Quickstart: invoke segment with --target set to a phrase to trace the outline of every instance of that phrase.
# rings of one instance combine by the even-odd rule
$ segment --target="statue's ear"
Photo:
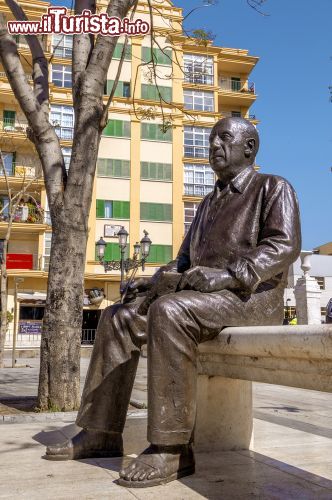
[[[252,155],[255,149],[256,143],[255,139],[253,138],[249,138],[251,139],[247,139],[245,149],[245,156],[248,158]]]

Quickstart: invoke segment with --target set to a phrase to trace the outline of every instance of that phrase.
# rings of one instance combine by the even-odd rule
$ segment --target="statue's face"
[[[210,137],[210,145],[209,158],[212,170],[213,169],[218,177],[223,177],[227,174],[236,173],[239,169],[244,168],[252,162],[248,158],[248,144],[247,137],[244,132],[243,126],[234,120],[230,119],[224,119],[213,128]]]

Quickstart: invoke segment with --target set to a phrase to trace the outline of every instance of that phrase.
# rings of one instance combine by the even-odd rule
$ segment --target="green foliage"
[[[7,322],[8,324],[12,322],[14,317],[13,313],[12,313],[9,311],[7,311]]]
[[[197,29],[192,31],[192,37],[196,39],[198,43],[199,44],[207,46],[209,42],[214,40],[216,36],[211,31],[207,31],[203,29]]]

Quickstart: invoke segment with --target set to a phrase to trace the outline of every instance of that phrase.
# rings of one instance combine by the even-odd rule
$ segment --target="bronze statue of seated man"
[[[216,337],[225,326],[258,325],[282,325],[283,315],[283,294],[289,266],[298,257],[300,250],[300,226],[297,200],[293,189],[284,178],[255,172],[254,166],[259,140],[256,129],[249,121],[236,117],[221,120],[213,127],[210,137],[210,164],[218,178],[214,190],[203,199],[175,260],[162,268],[151,278],[152,285],[165,280],[169,270],[181,274],[177,290],[159,297],[151,303],[147,314],[142,314],[140,307],[144,298],[136,296],[137,292],[148,289],[151,284],[145,277],[137,280],[131,288],[127,303],[113,305],[105,310],[100,321],[77,421],[82,431],[66,443],[47,448],[47,459],[71,459],[123,455],[122,435],[141,348],[147,342],[148,358],[148,441],[152,444],[120,472],[119,484],[129,487],[144,487],[162,484],[177,478],[194,473],[195,466],[193,450],[196,403],[197,358],[198,344]]]

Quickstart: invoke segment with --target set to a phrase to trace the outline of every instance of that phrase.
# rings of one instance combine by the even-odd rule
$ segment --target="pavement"
[[[0,499],[134,499],[156,499],[160,500],[203,499],[243,500],[250,499],[268,500],[273,499],[332,500],[332,394],[271,385],[254,383],[254,440],[251,450],[196,454],[197,467],[195,475],[158,487],[146,489],[126,489],[115,483],[123,459],[103,459],[62,462],[51,462],[43,459],[46,444],[62,441],[76,432],[75,415],[70,413],[57,415],[48,420],[29,422],[26,418],[31,414],[24,414],[21,423],[2,422],[0,426]],[[35,396],[38,377],[38,361],[29,359],[30,368],[3,369],[0,383],[0,398],[9,397]],[[130,410],[125,431],[125,463],[146,446],[146,410]],[[146,403],[146,358],[141,358],[135,389],[136,397]],[[82,360],[82,382],[89,361]]]

